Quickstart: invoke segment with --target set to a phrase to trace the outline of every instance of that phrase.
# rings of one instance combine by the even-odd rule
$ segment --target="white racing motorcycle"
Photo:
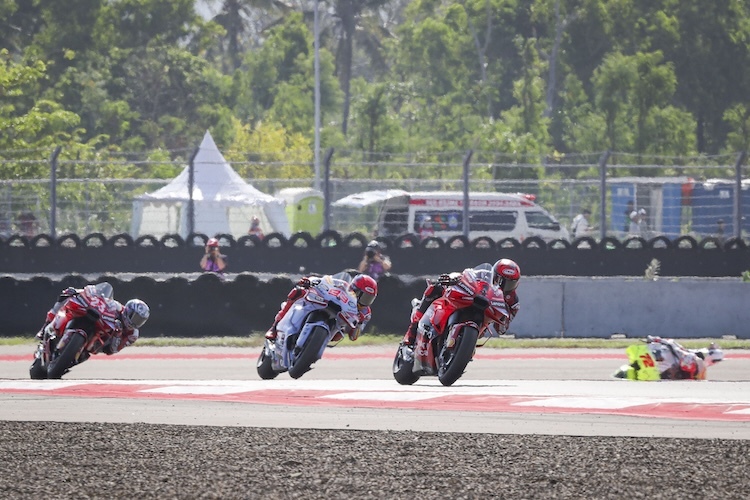
[[[336,334],[355,329],[359,322],[357,298],[349,285],[352,279],[349,273],[343,272],[330,276],[323,276],[319,282],[307,289],[305,295],[296,301],[278,325],[278,334],[275,340],[267,339],[257,362],[257,372],[262,379],[273,379],[287,370],[291,377],[297,379],[310,370],[312,365],[321,358],[328,344]]]

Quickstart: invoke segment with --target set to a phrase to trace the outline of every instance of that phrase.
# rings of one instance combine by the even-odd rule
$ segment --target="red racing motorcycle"
[[[393,376],[400,385],[412,385],[422,376],[437,376],[442,385],[450,386],[461,377],[475,352],[479,338],[489,339],[493,334],[494,323],[507,321],[508,313],[502,290],[492,284],[492,265],[482,264],[476,267],[464,270],[447,288],[442,297],[435,300],[425,312],[418,324],[415,345],[413,349],[407,345],[400,345],[393,363]],[[419,301],[413,301],[414,309],[419,308]]]
[[[117,312],[116,302],[111,298],[111,286],[108,292],[99,285],[87,285],[81,292],[69,298],[60,309],[55,317],[43,330],[41,339],[34,356],[34,360],[30,368],[30,379],[59,379],[74,366],[83,362],[93,354],[105,351],[110,345],[110,341],[121,332],[121,326],[116,318]]]

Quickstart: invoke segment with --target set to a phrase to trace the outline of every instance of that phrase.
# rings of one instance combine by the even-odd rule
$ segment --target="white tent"
[[[288,237],[290,233],[284,201],[262,192],[246,182],[234,171],[218,149],[208,130],[193,161],[194,169],[192,197],[194,208],[194,232],[212,236],[219,234],[230,234],[237,238],[246,235],[252,216],[259,216],[264,234],[279,232]],[[136,237],[147,234],[158,237],[168,234],[178,234],[186,239],[188,232],[188,208],[190,197],[189,183],[190,167],[186,166],[178,176],[161,189],[136,197],[133,202],[132,236]]]

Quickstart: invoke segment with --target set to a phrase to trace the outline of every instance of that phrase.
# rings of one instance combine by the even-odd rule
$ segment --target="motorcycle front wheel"
[[[271,357],[267,353],[267,349],[265,345],[257,361],[257,371],[260,378],[266,380],[270,380],[276,378],[279,372],[274,371],[272,367],[272,361]]]
[[[393,371],[394,379],[401,385],[411,385],[420,379],[420,375],[413,372],[414,360],[414,355],[412,352],[410,361],[406,359],[404,350],[409,348],[408,347],[400,345],[396,354],[393,364]]]
[[[295,347],[295,355],[291,366],[288,371],[290,376],[295,379],[299,378],[311,369],[311,365],[318,359],[318,354],[328,339],[328,333],[326,329],[320,326],[316,326],[308,337],[305,343],[301,348]]]
[[[47,378],[47,372],[46,368],[43,364],[41,357],[37,357],[33,362],[30,367],[30,378],[34,380],[41,380]]]
[[[478,329],[471,327],[464,327],[456,340],[456,344],[450,349],[443,346],[437,360],[438,368],[438,378],[442,385],[449,386],[456,382],[462,375],[473,356],[475,350],[478,337]]]
[[[76,358],[83,347],[85,343],[84,337],[78,334],[73,334],[57,357],[50,361],[47,371],[47,378],[52,379],[59,379],[76,363]]]

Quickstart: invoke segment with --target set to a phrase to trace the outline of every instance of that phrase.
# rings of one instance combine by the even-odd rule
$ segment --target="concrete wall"
[[[739,338],[750,338],[750,283],[730,279],[718,280],[694,278],[662,279],[655,281],[621,278],[529,278],[524,280],[519,292],[521,299],[521,311],[512,325],[511,332],[524,337],[608,337],[613,334],[624,334],[630,337],[653,335],[685,338],[698,337],[719,337],[723,335],[735,335]]]
[[[734,278],[680,278],[651,281],[634,278],[525,277],[520,287],[521,309],[509,332],[519,337],[594,337],[605,338],[617,333],[636,338],[652,334],[681,338],[735,335],[739,338],[750,338],[750,284]],[[151,306],[152,316],[142,332],[144,336],[198,337],[203,336],[240,336],[266,330],[297,276],[266,277],[245,273],[223,281],[211,274],[186,277],[122,276],[115,275],[89,276],[72,275],[52,280],[42,276],[27,280],[8,276],[0,278],[0,336],[32,336],[41,326],[46,312],[62,289],[68,286],[81,287],[87,283],[106,279],[113,284],[116,298],[123,302],[132,297],[142,298]],[[408,325],[411,298],[422,295],[424,279],[403,280],[391,276],[381,279],[379,296],[373,307],[373,319],[368,333],[403,333]]]

